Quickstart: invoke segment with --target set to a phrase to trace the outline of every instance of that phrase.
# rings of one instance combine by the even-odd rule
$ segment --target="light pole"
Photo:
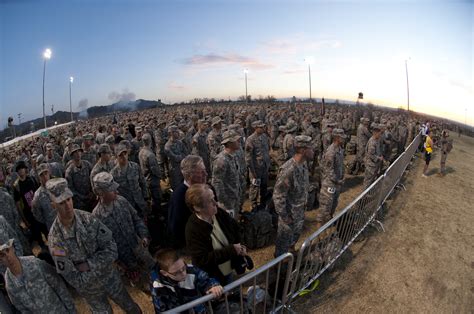
[[[410,58],[408,58],[408,61],[406,58],[405,63],[406,73],[407,89],[407,110],[409,113],[410,109],[410,102],[409,91],[409,87],[408,70],[407,63]]]
[[[245,103],[247,106],[248,102],[248,94],[247,83],[247,79],[248,69],[246,69],[244,70],[245,78]]]
[[[70,108],[71,122],[73,121],[72,104],[71,88],[74,78],[71,76],[69,80],[69,88],[70,104]]]
[[[304,60],[308,65],[309,84],[309,100],[311,104],[312,102],[312,92],[311,75],[311,64],[313,63],[314,59],[311,57],[306,57]]]
[[[43,79],[43,114],[44,124],[44,128],[47,128],[47,124],[46,120],[45,109],[44,92],[45,88],[45,77],[46,61],[50,59],[52,53],[50,49],[49,48],[45,50],[43,54],[44,60]]]

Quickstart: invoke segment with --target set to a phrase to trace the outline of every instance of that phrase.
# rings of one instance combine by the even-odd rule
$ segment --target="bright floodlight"
[[[51,58],[51,54],[52,54],[51,50],[49,48],[45,50],[43,55],[45,59],[49,59]]]
[[[307,57],[303,60],[308,64],[312,64],[314,62],[314,58],[312,57]]]
[[[70,82],[73,83],[74,78],[71,76],[70,78]]]
[[[249,72],[248,69],[244,69],[244,73],[247,74]]]

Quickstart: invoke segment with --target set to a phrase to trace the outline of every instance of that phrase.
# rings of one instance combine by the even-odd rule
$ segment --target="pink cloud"
[[[274,66],[270,64],[266,64],[261,62],[257,59],[236,54],[232,53],[224,54],[220,54],[210,53],[203,55],[199,54],[180,60],[179,62],[185,65],[195,66],[210,65],[216,65],[237,64],[256,70],[263,70],[273,68]]]

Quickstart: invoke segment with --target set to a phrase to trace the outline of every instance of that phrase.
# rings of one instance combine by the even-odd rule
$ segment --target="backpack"
[[[275,234],[275,230],[272,223],[272,215],[264,210],[255,210],[250,212],[242,212],[240,219],[240,227],[241,237],[242,243],[246,245],[250,249],[255,249],[264,247],[269,245],[274,242]]]

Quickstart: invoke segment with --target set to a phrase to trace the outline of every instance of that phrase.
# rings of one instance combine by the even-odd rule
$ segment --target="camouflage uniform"
[[[96,174],[103,172],[108,172],[109,174],[114,167],[115,167],[115,163],[111,160],[105,163],[101,163],[100,158],[97,163],[94,166],[91,171],[90,178],[91,182]]]
[[[63,280],[59,277],[54,268],[45,262],[33,256],[18,257],[22,268],[22,275],[17,279],[9,269],[5,272],[5,284],[9,297],[16,309],[23,313],[76,313],[74,302]]]
[[[24,253],[23,247],[21,243],[21,239],[20,239],[18,234],[14,228],[14,227],[9,224],[5,218],[1,215],[0,216],[0,243],[7,243],[10,239],[14,239],[13,244],[14,249],[17,256],[22,256]],[[0,270],[1,274],[5,274],[6,267],[2,264],[0,262]]]
[[[208,173],[211,173],[211,169],[209,153],[209,149],[207,143],[207,137],[208,137],[207,133],[203,132],[198,132],[193,136],[192,145],[193,145],[192,154],[195,155],[200,156],[203,160],[205,166]]]
[[[151,198],[153,202],[152,206],[157,212],[160,208],[161,203],[160,198],[161,200],[160,194],[161,190],[160,181],[161,176],[160,169],[157,158],[156,157],[149,146],[145,146],[140,149],[139,155],[139,159],[141,171],[147,183],[147,193]],[[150,135],[143,135],[148,138]],[[150,141],[151,143],[151,136]]]
[[[365,160],[364,184],[365,188],[369,187],[377,178],[381,169],[382,161],[379,159],[382,155],[380,144],[380,141],[376,139],[372,136],[369,140],[366,147]]]
[[[82,160],[86,160],[87,161],[93,166],[96,164],[97,158],[97,153],[96,149],[92,146],[91,145],[88,149],[84,148],[83,151],[81,158]]]
[[[174,191],[178,185],[183,181],[183,176],[181,172],[180,166],[181,160],[186,157],[186,149],[183,143],[178,139],[172,139],[170,138],[165,146],[165,151],[167,156],[169,160],[169,172],[170,186]]]
[[[153,259],[147,249],[142,246],[141,239],[150,237],[148,231],[143,221],[138,215],[136,211],[124,197],[118,195],[116,200],[112,204],[106,205],[101,202],[94,209],[92,214],[112,231],[114,241],[117,245],[118,255],[118,260],[124,264],[128,269],[138,269],[142,264],[148,271],[154,264]]]
[[[217,157],[217,155],[221,152],[222,148],[221,142],[222,142],[222,131],[215,128],[213,128],[209,133],[207,139],[207,143],[209,148],[210,162],[212,168],[213,160]],[[212,126],[217,125],[215,124],[221,123],[221,119],[219,117],[215,117],[212,122]],[[210,174],[212,171],[212,169],[211,170]]]
[[[316,220],[321,223],[325,223],[331,219],[337,206],[339,196],[342,186],[342,181],[344,177],[344,160],[343,149],[334,143],[332,143],[328,148],[323,155],[321,164],[322,170],[322,180],[320,194],[320,209]],[[333,132],[336,130],[340,130],[343,135],[343,131],[339,129],[335,129]]]
[[[275,246],[275,258],[287,252],[290,248],[294,246],[299,238],[303,228],[305,206],[308,195],[309,181],[309,174],[306,163],[299,164],[292,158],[285,162],[280,169],[274,189],[273,200],[275,205],[275,209],[278,214],[278,231]]]
[[[295,153],[294,140],[294,134],[292,133],[296,132],[297,126],[293,121],[292,121],[287,124],[286,129],[287,134],[285,136],[283,140],[283,152],[285,161],[288,160],[293,157]]]
[[[44,186],[41,186],[35,191],[32,204],[32,213],[36,220],[46,225],[47,229],[49,231],[53,223],[56,218],[56,210],[52,207],[50,198],[49,194],[47,190]]]
[[[224,150],[218,154],[218,155],[214,161],[213,166],[212,185],[215,189],[218,201],[224,205],[225,209],[231,211],[234,215],[240,211],[241,195],[241,185],[240,180],[241,176],[235,156]],[[223,143],[227,138],[227,132],[234,132],[234,138],[231,139],[232,141],[241,139],[239,135],[233,131],[226,131]]]
[[[249,197],[253,208],[256,207],[258,202],[258,196],[260,193],[260,204],[265,197],[267,190],[269,168],[270,166],[270,157],[269,153],[270,147],[269,139],[265,133],[260,134],[260,135],[255,132],[247,138],[245,146],[245,159],[249,172],[250,179],[256,179],[260,181],[259,186],[251,183],[249,190]],[[254,126],[256,125],[255,122],[262,123],[258,121],[254,121]]]
[[[148,214],[148,206],[146,201],[147,197],[147,189],[146,182],[141,172],[138,164],[129,160],[127,164],[124,168],[117,164],[110,172],[114,179],[119,185],[118,190],[119,194],[126,198],[131,205],[137,210],[140,216],[144,217],[144,215]]]
[[[91,164],[85,160],[80,160],[80,166],[78,167],[72,162],[68,167],[66,171],[65,178],[67,179],[69,187],[74,195],[73,200],[76,207],[77,208],[91,212],[95,204],[94,205],[95,198],[93,194],[90,179],[90,175],[92,168]]]
[[[362,121],[358,127],[357,132],[357,149],[356,162],[358,162],[360,167],[364,164],[364,160],[366,149],[367,143],[371,136],[371,134],[369,131],[367,125],[368,121],[367,117],[362,119],[367,119]],[[364,121],[366,124],[363,123]]]

